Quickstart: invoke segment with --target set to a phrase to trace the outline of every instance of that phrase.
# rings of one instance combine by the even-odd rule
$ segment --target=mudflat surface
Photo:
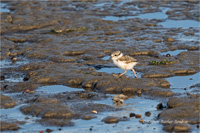
[[[6,132],[14,131],[23,132],[91,132],[169,132],[173,131],[178,132],[195,132],[199,130],[199,125],[200,121],[199,116],[200,87],[199,82],[199,17],[199,1],[195,0],[175,1],[133,1],[129,0],[121,1],[84,1],[34,1],[30,2],[22,1],[2,1],[1,6],[1,82],[1,131]],[[139,78],[134,78],[134,74],[130,71],[120,78],[112,75],[124,72],[113,64],[110,58],[110,53],[118,50],[137,59],[138,63],[134,68]]]

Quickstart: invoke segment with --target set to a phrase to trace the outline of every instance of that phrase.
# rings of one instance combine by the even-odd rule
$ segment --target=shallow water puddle
[[[200,88],[197,86],[196,86],[199,82],[200,84],[200,72],[197,73],[193,75],[182,76],[178,76],[167,78],[166,79],[171,85],[170,87],[173,92],[179,95],[178,96],[182,95],[185,96],[189,93],[192,94],[200,94]],[[195,86],[194,87],[191,88],[191,86],[193,86],[193,85]]]
[[[40,88],[36,89],[36,92],[42,92],[50,94],[55,94],[65,92],[81,91],[84,91],[84,89],[72,88],[67,86],[59,85],[49,85],[47,86],[38,87]]]
[[[122,73],[125,71],[123,69],[119,68],[102,68],[96,71],[101,72],[105,72],[110,74],[114,73],[117,74]],[[124,74],[127,75],[129,77],[135,77],[133,72],[131,70],[127,70],[127,73]],[[137,78],[141,78],[141,73],[136,71],[137,77]]]
[[[0,12],[10,12],[10,10],[6,3],[2,3],[1,1],[0,8]]]
[[[27,60],[19,60],[12,62],[14,61],[8,60],[1,60],[0,63],[0,68],[10,68],[17,67],[21,65],[25,65],[26,64],[30,62]]]
[[[137,16],[134,16],[134,18],[148,19],[164,19],[168,18],[168,15],[164,14],[166,13],[160,12],[156,12],[154,13],[149,13],[141,14]]]
[[[198,42],[199,41],[199,37],[197,36],[187,36],[183,35],[179,35],[175,37],[177,41],[178,40],[182,42],[191,42],[195,41]]]
[[[109,4],[109,2],[101,2],[103,3],[98,3],[93,5],[93,6],[98,7],[102,7],[106,5],[107,4]]]
[[[109,60],[110,58],[110,56],[106,56],[100,59],[106,60]]]
[[[182,52],[188,51],[186,50],[173,50],[175,51],[170,51],[159,53],[162,55],[163,55],[167,56],[165,55],[170,54],[171,56],[175,56],[181,53]]]
[[[156,110],[156,105],[160,103],[159,102],[155,100],[145,99],[141,97],[133,97],[135,98],[131,98],[127,99],[121,107],[125,109],[121,111],[111,112],[104,112],[97,114],[97,118],[91,120],[85,121],[87,120],[75,120],[73,121],[77,124],[73,127],[70,127],[66,128],[66,131],[74,132],[78,132],[81,128],[81,131],[87,132],[92,126],[92,131],[97,132],[121,132],[119,131],[128,132],[138,131],[147,132],[160,131],[162,130],[162,126],[163,125],[159,124],[159,121],[155,119],[160,111]],[[101,120],[104,118],[108,116],[125,117],[129,118],[130,113],[141,114],[144,121],[151,121],[151,124],[143,124],[139,123],[139,119],[132,117],[127,121],[120,121],[119,123],[115,124],[106,124]],[[94,103],[102,104],[113,105],[112,100],[112,96],[114,96],[115,95],[106,94],[110,97],[109,98],[98,101],[94,101]],[[145,112],[147,112],[147,111],[151,112],[151,116],[149,117],[145,116]],[[61,130],[65,132],[65,129]]]
[[[15,106],[16,107],[6,109],[2,108],[1,111],[1,119],[5,120],[10,119],[21,121],[24,121],[25,116],[26,117],[19,109],[21,107],[26,104],[22,104]]]
[[[1,80],[0,82],[23,82],[25,75],[22,73],[9,73],[5,74],[5,79]]]
[[[53,130],[58,130],[58,127],[50,127],[41,125],[36,122],[36,121],[40,119],[41,118],[34,117],[30,117],[32,116],[28,115],[29,119],[24,119],[28,116],[26,115],[25,115],[20,111],[20,107],[24,106],[25,105],[27,104],[21,104],[14,107],[15,108],[1,109],[1,112],[0,117],[2,121],[23,121],[26,123],[24,124],[19,124],[20,129],[16,132],[38,132],[42,130],[44,130],[44,131],[48,128],[55,129]],[[4,131],[6,133],[15,132],[17,131]]]
[[[166,21],[158,23],[158,24],[163,26],[165,28],[184,28],[184,29],[192,27],[195,28],[200,27],[200,23],[198,21],[192,20],[166,20]]]
[[[10,77],[5,79],[5,81],[10,82],[23,82],[23,79],[25,78],[21,77],[17,77],[17,78],[12,76]],[[2,80],[1,82],[3,82]]]
[[[170,88],[182,88],[189,87],[200,82],[200,72],[197,73],[193,75],[181,76],[176,76],[168,78],[165,79],[169,82],[170,82],[171,85]]]
[[[166,19],[168,17],[165,13],[159,12],[154,12],[156,13],[151,13],[141,14],[137,16],[123,16],[119,17],[115,16],[106,16],[101,19],[105,20],[116,21],[130,19],[134,18],[147,19]]]

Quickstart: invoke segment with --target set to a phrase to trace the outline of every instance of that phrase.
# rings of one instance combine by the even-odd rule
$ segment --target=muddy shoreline
[[[35,1],[31,2],[19,1],[2,1],[3,5],[1,15],[1,66],[1,131],[7,132],[12,131],[25,132],[29,131],[36,132],[53,132],[66,131],[77,132],[81,131],[86,132],[92,131],[97,132],[115,132],[119,131],[132,132],[159,131],[166,132],[170,131],[179,132],[194,132],[199,130],[199,107],[200,95],[199,74],[200,70],[199,63],[199,22],[198,1],[194,0],[176,1],[161,1],[157,2],[149,1],[116,1],[104,2],[93,0],[95,1]],[[139,63],[134,67],[139,78],[134,78],[133,73],[129,72],[120,78],[114,77],[113,73],[117,74],[124,71],[116,67],[109,58],[111,53],[116,50],[119,50],[128,55],[132,56],[137,59]],[[31,126],[36,129],[31,130]]]

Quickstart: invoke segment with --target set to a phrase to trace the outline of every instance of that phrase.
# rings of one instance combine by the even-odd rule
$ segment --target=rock
[[[184,32],[184,33],[186,36],[193,35],[194,35],[194,32]]]
[[[190,46],[186,48],[188,49],[186,50],[199,50],[199,46]]]
[[[74,112],[78,114],[82,114],[83,116],[83,110],[85,114],[91,114],[91,111],[94,111],[95,114],[100,112],[108,111],[112,111],[121,110],[108,105],[102,104],[86,103],[73,103],[70,107],[70,109],[74,111]]]
[[[68,56],[72,56],[81,55],[85,53],[85,50],[81,50],[79,51],[68,51],[64,52],[64,55]]]
[[[185,107],[183,106],[187,107],[185,106],[189,106],[191,107],[189,108],[194,107],[198,108],[199,104],[200,98],[195,98],[181,97],[174,97],[170,98],[167,104],[168,106],[168,108]]]
[[[117,123],[120,121],[120,118],[111,116],[107,116],[109,117],[105,117],[102,121],[103,121],[108,124]]]
[[[4,85],[3,88],[5,90],[6,90],[10,87],[8,85]]]
[[[131,117],[135,117],[136,114],[134,113],[130,113],[129,116]]]
[[[151,112],[145,112],[145,116],[150,116],[151,114]]]
[[[52,61],[58,63],[64,63],[73,62],[77,60],[78,59],[70,57],[58,56],[54,56],[49,59]]]
[[[8,91],[15,92],[23,92],[28,89],[29,90],[31,91],[37,88],[38,86],[38,84],[27,82],[20,82],[20,83],[13,85],[15,86],[9,87],[12,89]]]
[[[5,80],[5,76],[2,76],[1,74],[1,80]]]
[[[24,65],[20,66],[19,70],[20,69],[22,71],[31,71],[35,70],[44,69],[50,67],[50,65],[53,65],[51,64],[45,63],[45,64],[41,62],[42,63],[31,63]]]
[[[123,78],[108,78],[100,80],[96,83],[95,88],[96,89],[102,92],[113,93],[121,93],[121,92],[125,94],[134,94],[139,90],[149,88],[149,86],[159,86],[166,87],[170,86],[169,82],[164,79],[156,79],[142,78],[134,79],[134,80],[131,78],[121,77]]]
[[[149,51],[141,51],[137,52],[133,52],[128,55],[132,56],[143,55],[148,55],[149,53]]]
[[[200,121],[198,117],[199,113],[199,110],[198,109],[193,107],[188,107],[188,106],[186,107],[178,107],[170,109],[167,109],[165,110],[159,114],[159,118],[163,120],[164,121],[170,121],[174,122],[176,121],[178,123],[177,119],[178,120],[182,120],[181,123],[184,123],[189,124],[187,123],[195,124],[200,122]]]
[[[81,119],[86,120],[90,120],[94,118],[96,118],[96,116],[88,115],[84,115],[86,116],[82,116]]]
[[[16,106],[17,104],[16,103],[11,97],[0,94],[1,100],[1,105],[0,103],[2,109],[3,108],[7,108],[5,109],[9,108],[12,108]]]
[[[29,119],[29,117],[25,117],[25,119]]]
[[[177,132],[186,132],[190,130],[190,126],[186,124],[175,124],[174,127],[174,131]]]
[[[140,119],[139,122],[144,124],[144,120],[142,119]]]
[[[140,114],[136,114],[135,117],[137,118],[141,118],[143,116]]]
[[[157,39],[152,42],[158,43],[161,43],[161,39]]]
[[[18,123],[13,123],[2,121],[0,121],[0,126],[1,124],[0,129],[2,131],[11,130],[15,131],[19,129],[20,128]]]
[[[166,54],[166,57],[170,57],[171,55],[170,54]]]
[[[45,97],[40,97],[38,98],[34,99],[36,98],[29,100],[35,102],[40,103],[49,104],[47,103],[51,104],[49,103],[54,104],[61,102],[58,100],[59,99]]]
[[[46,129],[46,132],[49,133],[53,131],[54,130],[48,129]]]
[[[75,113],[70,110],[68,106],[59,104],[51,103],[40,103],[31,105],[23,106],[19,109],[25,114],[31,114],[35,116],[39,117],[39,116],[43,118],[57,118],[57,119],[61,118],[65,119],[64,118],[70,119],[78,116],[79,115]]]
[[[145,92],[145,94],[150,94],[152,96],[165,97],[170,97],[174,95],[174,93],[172,91],[168,90],[154,89],[153,90]]]
[[[28,81],[29,79],[29,77],[25,77],[24,76],[23,81]]]
[[[162,103],[159,103],[156,108],[159,110],[163,109],[164,108]]]
[[[48,58],[48,55],[44,53],[40,52],[31,52],[33,53],[29,53],[27,56],[27,58],[36,59],[44,59]]]
[[[187,124],[171,124],[169,125],[165,125],[163,129],[163,130],[167,131],[180,132],[186,132],[190,131],[190,126]]]
[[[38,120],[39,123],[45,126],[57,126],[61,127],[66,126],[72,126],[74,125],[73,121],[72,123],[70,119],[64,119],[66,118],[62,119],[47,118],[43,119],[45,118]]]
[[[173,42],[176,41],[172,38],[168,38],[167,41],[169,42]]]

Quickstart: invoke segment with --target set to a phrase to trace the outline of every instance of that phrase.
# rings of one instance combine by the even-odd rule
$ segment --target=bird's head
[[[114,51],[111,55],[111,59],[114,59],[112,60],[117,59],[123,56],[123,55],[124,54],[119,51]]]

